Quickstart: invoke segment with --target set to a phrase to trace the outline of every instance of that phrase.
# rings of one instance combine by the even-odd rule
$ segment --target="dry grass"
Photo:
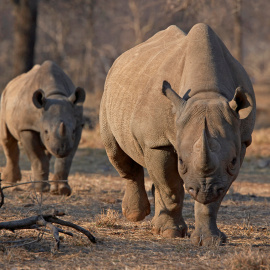
[[[120,215],[119,214],[116,210],[110,209],[106,210],[108,211],[102,210],[102,213],[96,216],[95,218],[96,226],[105,227],[115,227],[119,218]]]
[[[252,135],[252,144],[248,147],[247,152],[247,156],[259,157],[269,157],[270,151],[270,128],[262,128],[264,129],[255,130]]]
[[[258,251],[254,251],[250,250],[247,252],[241,252],[237,253],[227,260],[227,263],[228,269],[237,270],[269,270],[270,268],[270,264],[269,257],[262,253]]]
[[[99,124],[97,124],[95,128],[96,129],[83,129],[81,140],[79,147],[82,148],[96,148],[103,149],[104,147],[100,137],[100,133]]]

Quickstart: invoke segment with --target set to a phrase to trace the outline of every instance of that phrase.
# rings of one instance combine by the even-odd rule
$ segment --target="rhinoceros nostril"
[[[218,196],[222,194],[223,193],[225,189],[223,188],[218,188],[217,191]]]
[[[188,190],[189,194],[194,198],[198,197],[197,196],[197,191],[190,187]]]

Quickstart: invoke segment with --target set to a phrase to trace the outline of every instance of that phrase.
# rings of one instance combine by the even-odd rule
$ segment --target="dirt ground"
[[[5,203],[0,210],[0,222],[19,219],[35,215],[40,212],[47,213],[55,209],[63,211],[67,214],[62,219],[75,223],[89,230],[97,238],[97,243],[93,244],[83,235],[72,229],[66,229],[73,232],[75,236],[62,235],[60,249],[56,253],[53,248],[55,243],[51,233],[45,233],[38,239],[40,232],[33,230],[20,230],[13,232],[0,230],[0,269],[270,269],[270,130],[266,122],[270,120],[270,112],[266,118],[270,106],[259,104],[259,111],[258,128],[254,133],[253,139],[254,143],[249,149],[241,170],[239,176],[224,199],[218,215],[218,226],[228,237],[226,244],[222,246],[206,247],[200,247],[192,245],[188,237],[181,239],[165,239],[151,233],[151,220],[154,214],[153,198],[151,194],[151,181],[148,176],[145,183],[151,205],[151,214],[142,222],[133,223],[126,220],[121,213],[121,204],[124,192],[125,184],[108,161],[105,151],[98,142],[98,130],[84,130],[80,146],[76,154],[72,167],[69,181],[73,191],[71,196],[66,197],[43,194],[42,201],[40,195],[36,194],[25,186],[4,190],[5,196]],[[183,215],[191,233],[194,229],[194,203],[190,196],[185,195]],[[23,172],[22,182],[31,180],[30,165],[22,150],[21,165]],[[268,102],[268,88],[260,89],[257,99],[257,103],[263,101]],[[0,148],[0,164],[1,170],[5,163],[3,152]]]

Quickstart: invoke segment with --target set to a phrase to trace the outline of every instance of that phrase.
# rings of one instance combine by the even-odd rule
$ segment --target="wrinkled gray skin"
[[[250,144],[255,118],[255,98],[251,83],[244,69],[231,55],[223,43],[208,25],[196,24],[187,35],[175,26],[171,26],[165,30],[160,32],[145,42],[126,52],[116,60],[107,77],[100,110],[100,122],[101,134],[109,159],[121,176],[128,180],[122,206],[123,213],[129,220],[138,221],[150,213],[150,206],[145,189],[143,167],[146,167],[155,186],[155,215],[152,222],[154,232],[167,237],[183,237],[188,231],[182,215],[184,192],[183,184],[195,201],[195,229],[191,236],[193,244],[210,245],[217,242],[225,242],[226,236],[217,228],[216,219],[220,204],[230,186],[237,176],[247,148]]]
[[[69,173],[73,157],[77,149],[80,140],[83,123],[83,111],[82,104],[85,99],[85,91],[81,88],[76,88],[68,76],[54,63],[50,61],[46,61],[41,65],[34,66],[32,70],[13,79],[7,86],[3,92],[1,99],[0,138],[6,158],[6,166],[2,173],[2,178],[5,183],[14,183],[21,179],[21,174],[19,166],[19,152],[18,143],[20,141],[30,161],[33,175],[33,180],[48,180],[49,174],[49,162],[52,155],[56,157],[54,168],[54,173],[53,180],[67,180]],[[61,182],[52,183],[51,187],[48,183],[38,184],[34,185],[37,191],[50,191],[55,194],[66,195],[70,195],[71,189],[67,181]]]

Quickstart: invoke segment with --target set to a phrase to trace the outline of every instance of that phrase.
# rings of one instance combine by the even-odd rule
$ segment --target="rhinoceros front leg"
[[[61,158],[56,158],[54,166],[54,172],[53,181],[58,181],[56,182],[52,182],[50,192],[54,194],[60,195],[64,195],[69,196],[71,193],[71,189],[68,183],[68,177],[70,170],[73,158],[75,154],[79,144],[81,138],[82,128],[83,127],[77,127],[73,148],[71,152],[67,157]],[[60,180],[66,180],[64,181],[59,181]]]
[[[48,192],[49,190],[49,184],[44,181],[48,181],[49,173],[49,167],[50,155],[48,155],[46,150],[44,146],[41,141],[40,137],[38,133],[33,131],[21,131],[20,136],[21,142],[26,153],[30,161],[32,170],[33,178],[34,181],[43,181],[43,182],[35,184],[35,189],[40,192]]]
[[[195,231],[192,233],[191,238],[192,243],[199,245],[207,246],[214,245],[218,245],[226,242],[226,235],[218,229],[216,222],[218,210],[222,201],[223,197],[218,201],[205,205],[195,201]]]
[[[70,156],[63,158],[56,158],[54,168],[54,172],[53,181],[57,181],[56,182],[52,182],[51,185],[50,192],[57,195],[64,195],[69,196],[71,193],[71,189],[68,183],[68,177],[72,161],[74,155]]]
[[[2,173],[2,180],[6,182],[12,183],[16,183],[17,181],[21,180],[21,174],[19,166],[19,149],[17,140],[11,135],[5,124],[4,124],[1,131],[1,140],[6,159],[6,165]]]
[[[184,237],[187,232],[187,227],[182,216],[184,193],[183,182],[179,175],[177,167],[177,156],[172,148],[168,147],[161,149],[151,149],[146,151],[145,156],[146,167],[155,185],[155,215],[152,222],[153,226],[153,232],[169,238],[178,237]]]

